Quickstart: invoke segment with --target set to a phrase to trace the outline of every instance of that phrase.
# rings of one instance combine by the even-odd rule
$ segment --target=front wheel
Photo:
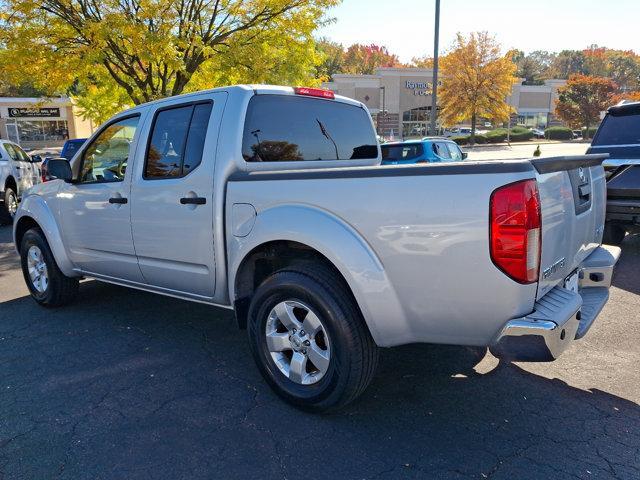
[[[32,228],[25,233],[22,240],[20,250],[23,275],[32,297],[40,304],[47,307],[55,307],[64,305],[72,301],[78,292],[79,279],[65,276],[58,267],[53,256],[52,252],[44,235],[39,228]]]
[[[355,399],[366,389],[374,375],[378,358],[378,350],[352,297],[346,293],[346,286],[340,277],[322,266],[309,265],[287,268],[277,272],[263,282],[257,290],[250,304],[248,319],[248,332],[252,353],[260,371],[273,390],[286,401],[302,409],[318,412],[340,408]]]

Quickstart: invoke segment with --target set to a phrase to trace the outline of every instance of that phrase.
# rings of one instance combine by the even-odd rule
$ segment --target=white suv
[[[19,146],[12,142],[5,140],[0,140],[0,225],[12,223],[16,211],[18,206],[18,201],[26,190],[41,181],[40,172],[40,167]]]

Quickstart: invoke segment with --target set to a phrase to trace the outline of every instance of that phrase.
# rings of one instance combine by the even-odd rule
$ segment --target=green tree
[[[323,81],[331,81],[334,75],[342,72],[345,54],[344,47],[340,44],[325,38],[321,38],[316,44],[316,50],[323,60],[316,67],[316,72],[315,77]]]
[[[585,54],[581,51],[569,50],[563,50],[556,55],[551,64],[549,70],[549,78],[568,79],[571,75],[578,74],[587,74]]]
[[[216,85],[229,79],[283,81],[313,79],[315,63],[321,60],[315,51],[312,33],[323,23],[326,10],[340,0],[96,0],[3,0],[2,10],[12,14],[0,17],[0,44],[5,47],[0,53],[0,68],[11,83],[19,84],[26,79],[35,79],[35,86],[47,91],[67,91],[73,84],[93,85],[92,77],[107,78],[125,92],[133,104],[184,92],[191,88]],[[97,88],[116,88],[101,81]]]

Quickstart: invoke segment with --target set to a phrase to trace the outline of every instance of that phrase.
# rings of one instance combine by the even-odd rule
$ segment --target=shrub
[[[588,130],[588,138],[591,139],[594,137],[596,130],[597,132],[597,127],[590,127]],[[585,134],[587,133],[587,129],[586,128],[582,128],[584,129],[581,129],[582,133],[582,137],[585,138]]]
[[[485,135],[488,143],[500,143],[505,141],[507,136],[507,130],[505,129],[495,129],[491,131],[490,131]]]
[[[475,143],[480,144],[484,144],[488,143],[487,135],[477,134],[475,136]]]
[[[452,140],[459,145],[467,145],[469,142],[469,136],[460,136],[456,137],[452,137],[451,140]]]
[[[573,139],[573,133],[571,129],[567,127],[550,127],[545,130],[545,138],[553,140],[568,140]]]
[[[533,139],[533,132],[526,128],[517,126],[511,129],[510,138],[511,141],[527,141]]]

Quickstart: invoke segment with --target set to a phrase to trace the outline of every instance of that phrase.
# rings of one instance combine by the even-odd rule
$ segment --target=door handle
[[[202,197],[184,197],[180,199],[180,204],[185,205],[202,205],[206,204],[206,198]]]
[[[113,198],[109,198],[108,202],[111,204],[126,204],[128,203],[128,199],[123,197],[111,197]]]

